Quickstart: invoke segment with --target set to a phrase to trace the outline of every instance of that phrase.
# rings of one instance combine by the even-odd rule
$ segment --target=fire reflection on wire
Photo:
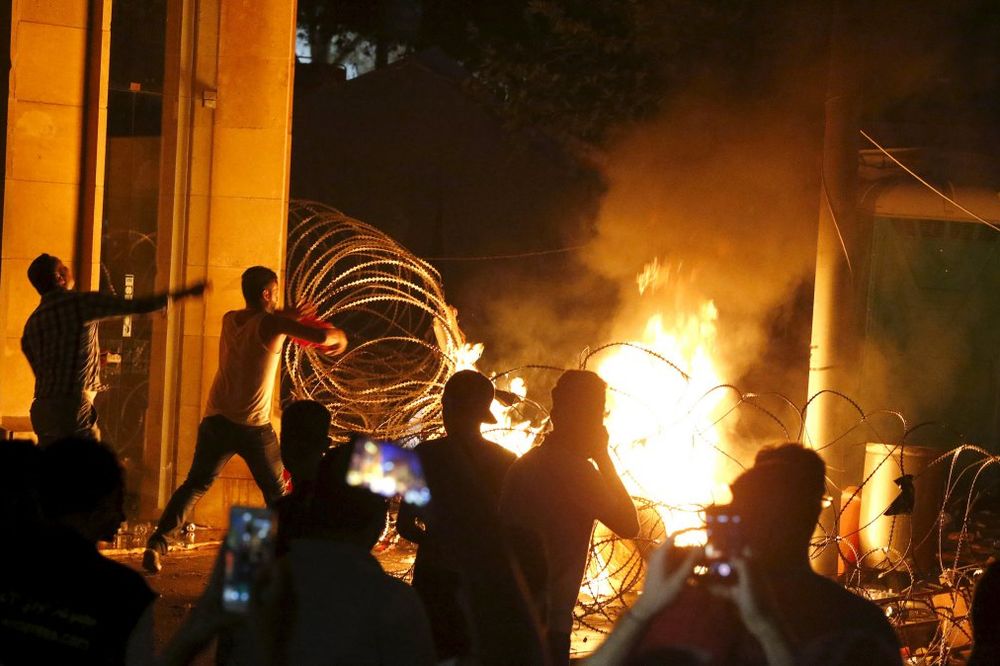
[[[885,607],[891,622],[902,623],[921,613],[939,622],[927,652],[944,661],[958,633],[967,632],[966,626],[955,622],[955,600],[970,601],[974,579],[986,556],[972,547],[975,501],[983,491],[983,473],[1000,460],[984,449],[955,442],[956,447],[934,459],[918,476],[947,468],[945,490],[938,507],[938,519],[928,533],[907,534],[901,549],[896,518],[892,518],[888,542],[862,551],[851,539],[869,524],[845,534],[840,525],[847,509],[883,464],[901,457],[913,432],[927,424],[910,428],[901,413],[884,410],[866,412],[847,395],[825,390],[800,406],[782,394],[744,392],[729,383],[697,388],[680,364],[648,347],[630,342],[614,342],[585,351],[579,367],[597,369],[605,355],[627,350],[674,377],[689,394],[683,404],[668,404],[659,396],[639,395],[611,381],[609,398],[654,415],[672,414],[659,428],[694,421],[682,437],[665,444],[661,433],[632,434],[628,440],[611,440],[612,456],[638,507],[642,529],[639,539],[620,540],[599,526],[593,535],[586,575],[575,616],[579,625],[601,632],[635,596],[643,576],[645,555],[668,532],[702,522],[705,502],[667,501],[649,483],[649,471],[634,463],[634,451],[641,447],[687,447],[702,459],[708,456],[729,481],[751,463],[759,445],[793,440],[821,451],[851,436],[851,441],[896,442],[854,491],[830,486],[829,491],[846,500],[811,547],[815,559],[833,547],[843,560],[846,587],[869,597],[889,597],[878,590],[867,565],[877,558],[879,580],[891,574],[904,577]],[[287,301],[317,305],[319,318],[332,321],[346,330],[353,347],[341,357],[328,357],[319,349],[288,344],[284,351],[284,396],[319,400],[330,408],[335,435],[357,430],[378,438],[412,443],[442,433],[440,398],[444,383],[455,370],[473,365],[480,351],[467,344],[452,309],[448,306],[437,270],[376,229],[317,202],[292,202],[289,219]],[[493,404],[499,423],[483,433],[520,454],[543,437],[549,425],[546,408],[525,396],[523,378],[530,375],[551,383],[564,368],[547,365],[526,365],[493,375],[493,382],[509,397],[506,404]],[[818,400],[838,400],[856,412],[856,423],[830,442],[816,442],[805,427],[808,410]],[[932,580],[921,580],[908,561],[913,551],[929,540],[937,540],[937,562],[941,573]],[[718,432],[739,433],[738,421],[756,419],[755,438],[737,445],[716,436]],[[950,607],[929,601],[928,585],[937,596],[950,596]],[[691,420],[695,412],[712,415],[707,423]],[[888,430],[881,424],[886,419],[895,426]]]

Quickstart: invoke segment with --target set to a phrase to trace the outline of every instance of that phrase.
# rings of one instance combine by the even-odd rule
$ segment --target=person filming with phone
[[[216,638],[222,642],[215,662],[245,666],[350,664],[356,666],[432,665],[436,662],[429,624],[417,594],[410,586],[386,573],[371,552],[385,529],[388,504],[385,479],[395,479],[399,469],[407,466],[407,451],[360,436],[351,444],[332,449],[319,461],[310,502],[303,513],[299,531],[284,554],[274,559],[274,514],[270,509],[234,507],[229,532],[206,590],[178,633],[171,640],[161,660],[162,666],[179,666],[190,663]],[[418,468],[408,478],[423,483]],[[244,538],[250,525],[251,539]],[[256,547],[253,532],[260,536]]]
[[[877,606],[811,570],[809,558],[810,540],[821,510],[825,487],[825,464],[816,452],[796,443],[760,450],[753,466],[734,480],[732,504],[707,510],[708,544],[704,550],[673,547],[671,538],[650,557],[643,593],[618,622],[613,632],[588,662],[597,666],[658,663],[742,666],[885,666],[901,664],[899,644],[885,616]]]

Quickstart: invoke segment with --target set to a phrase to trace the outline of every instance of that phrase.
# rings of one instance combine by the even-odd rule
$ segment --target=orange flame
[[[713,421],[713,412],[718,408],[722,393],[709,390],[723,383],[715,357],[717,310],[712,300],[703,301],[693,313],[674,313],[670,319],[658,311],[647,318],[641,334],[631,344],[616,346],[600,352],[595,370],[609,385],[607,424],[614,461],[630,493],[655,503],[667,533],[686,531],[677,540],[680,545],[704,543],[700,510],[706,504],[728,501],[728,486],[719,482],[721,433]],[[546,425],[518,419],[516,409],[493,402],[492,410],[499,424],[483,426],[484,435],[520,456],[536,442]],[[647,300],[653,300],[658,286],[670,278],[670,267],[663,268],[657,259],[647,264],[635,279],[640,293]],[[460,348],[450,350],[459,368],[474,368],[482,353],[482,344],[463,343]],[[523,378],[513,378],[509,390],[524,398],[528,392]]]

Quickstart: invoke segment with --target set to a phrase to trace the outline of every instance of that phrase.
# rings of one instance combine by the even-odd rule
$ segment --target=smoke
[[[614,283],[595,273],[576,255],[543,258],[525,266],[500,266],[481,271],[464,285],[456,301],[469,300],[464,294],[470,290],[490,297],[480,300],[477,307],[460,308],[460,324],[471,340],[480,340],[486,343],[483,367],[498,371],[519,367],[526,364],[540,364],[568,368],[577,366],[582,350],[607,340],[615,319],[618,289]],[[544,384],[538,395],[544,395],[549,385]],[[544,375],[543,381],[554,381],[555,377]]]
[[[585,256],[590,269],[619,285],[620,311],[611,335],[617,339],[637,339],[647,318],[657,312],[678,324],[710,299],[719,311],[716,355],[725,380],[736,383],[766,352],[769,329],[780,308],[791,300],[814,266],[818,186],[819,127],[814,109],[764,102],[711,101],[706,97],[691,96],[674,102],[660,118],[629,133],[611,150],[606,170],[609,187],[600,211],[596,239]],[[654,258],[659,263],[659,280],[640,296],[636,277]]]

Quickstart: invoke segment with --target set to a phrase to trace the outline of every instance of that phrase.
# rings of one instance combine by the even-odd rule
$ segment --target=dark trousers
[[[468,622],[461,598],[461,581],[457,573],[434,566],[429,566],[419,561],[414,568],[413,587],[422,601],[430,624],[437,657],[439,661],[470,655],[472,648],[468,632]]]
[[[32,403],[30,409],[30,417],[33,429],[38,438],[39,446],[45,447],[57,440],[67,437],[79,437],[97,440],[101,437],[97,424],[97,412],[89,398],[81,392],[78,396],[37,398]]]
[[[561,632],[549,631],[547,634],[547,640],[549,648],[550,662],[550,666],[567,666],[570,662],[571,634],[568,632]]]
[[[269,507],[284,493],[283,470],[276,436],[271,426],[249,426],[234,423],[220,415],[203,418],[199,428],[193,461],[186,480],[172,495],[147,546],[165,552],[167,543],[164,536],[180,526],[191,508],[207,491],[225,464],[234,454],[244,458]]]

